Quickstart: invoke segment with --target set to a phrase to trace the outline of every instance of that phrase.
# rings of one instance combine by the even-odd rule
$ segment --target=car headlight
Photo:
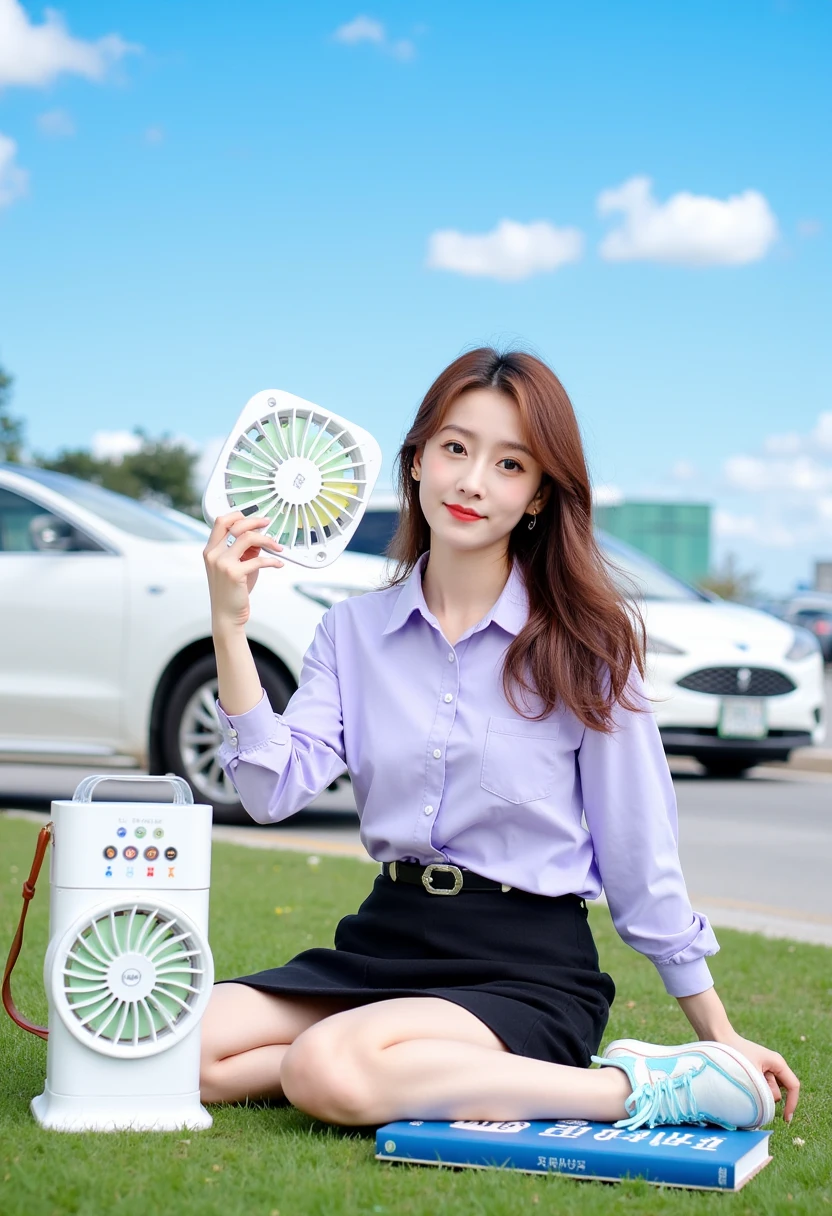
[[[653,636],[648,636],[647,641],[647,649],[648,653],[652,653],[670,655],[680,656],[686,653],[686,651],[674,645]]]
[[[800,660],[818,652],[820,648],[820,643],[812,631],[799,627],[792,627],[794,636],[792,644],[785,656],[787,660],[794,661]]]
[[[366,588],[314,582],[307,583],[295,583],[295,588],[298,592],[307,598],[322,605],[326,608],[330,608],[337,602],[355,596],[363,594]]]

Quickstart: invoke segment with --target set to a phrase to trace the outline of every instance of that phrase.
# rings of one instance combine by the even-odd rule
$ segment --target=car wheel
[[[728,779],[741,777],[755,765],[758,761],[747,759],[710,758],[699,760],[703,765],[708,777]]]
[[[252,823],[251,819],[239,799],[237,792],[218,762],[217,753],[222,738],[220,724],[215,705],[218,689],[216,663],[213,655],[206,655],[187,668],[172,690],[162,721],[161,742],[164,771],[177,773],[189,782],[196,800],[213,805],[215,821],[234,823]],[[292,693],[286,680],[267,662],[256,660],[258,673],[273,709],[282,713]]]

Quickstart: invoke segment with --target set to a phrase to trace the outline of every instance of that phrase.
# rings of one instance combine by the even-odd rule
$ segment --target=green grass
[[[745,1214],[832,1213],[829,1148],[832,1143],[832,1018],[832,955],[825,950],[721,930],[722,952],[712,962],[718,988],[740,1032],[780,1049],[803,1080],[802,1101],[789,1127],[778,1119],[772,1139],[773,1163],[738,1195],[662,1190],[638,1181],[612,1185],[494,1171],[457,1171],[383,1164],[373,1160],[373,1136],[329,1128],[284,1105],[216,1109],[213,1129],[200,1133],[65,1135],[40,1131],[28,1111],[30,1098],[41,1090],[45,1074],[45,1044],[15,1027],[0,1010],[0,1212],[3,1216],[195,1214],[309,1216],[351,1213],[446,1216],[549,1211],[583,1216],[610,1212],[639,1214],[732,1212]],[[337,918],[356,907],[373,880],[373,867],[354,861],[324,857],[312,868],[302,855],[216,846],[210,919],[218,977],[247,973],[281,961],[311,945],[329,945]],[[673,1043],[688,1037],[687,1024],[677,1006],[664,992],[652,967],[619,942],[604,911],[593,910],[592,921],[604,967],[614,975],[619,990],[607,1038],[628,1035]],[[29,866],[37,830],[34,824],[0,817],[0,953],[4,957],[19,912],[21,885]],[[34,1021],[46,1018],[41,972],[48,922],[48,883],[43,878],[30,913],[24,952],[14,977],[17,1005]]]

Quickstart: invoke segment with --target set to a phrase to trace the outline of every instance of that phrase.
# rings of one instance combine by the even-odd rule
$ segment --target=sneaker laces
[[[625,1101],[625,1108],[631,1117],[614,1123],[617,1128],[635,1129],[646,1123],[649,1128],[669,1124],[693,1124],[704,1125],[709,1121],[698,1109],[693,1090],[693,1079],[702,1068],[686,1071],[677,1076],[661,1075],[652,1078],[635,1089]],[[733,1125],[721,1124],[729,1130],[737,1130]]]

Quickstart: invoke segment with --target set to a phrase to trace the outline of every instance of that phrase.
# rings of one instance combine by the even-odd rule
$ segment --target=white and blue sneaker
[[[633,1093],[624,1101],[629,1118],[618,1121],[614,1126],[631,1129],[646,1125],[651,1128],[663,1124],[713,1124],[730,1130],[759,1128],[774,1119],[774,1099],[763,1073],[736,1049],[713,1041],[703,1041],[675,1046],[664,1046],[622,1038],[611,1043],[604,1057],[592,1056],[594,1063],[619,1067],[627,1074]]]

